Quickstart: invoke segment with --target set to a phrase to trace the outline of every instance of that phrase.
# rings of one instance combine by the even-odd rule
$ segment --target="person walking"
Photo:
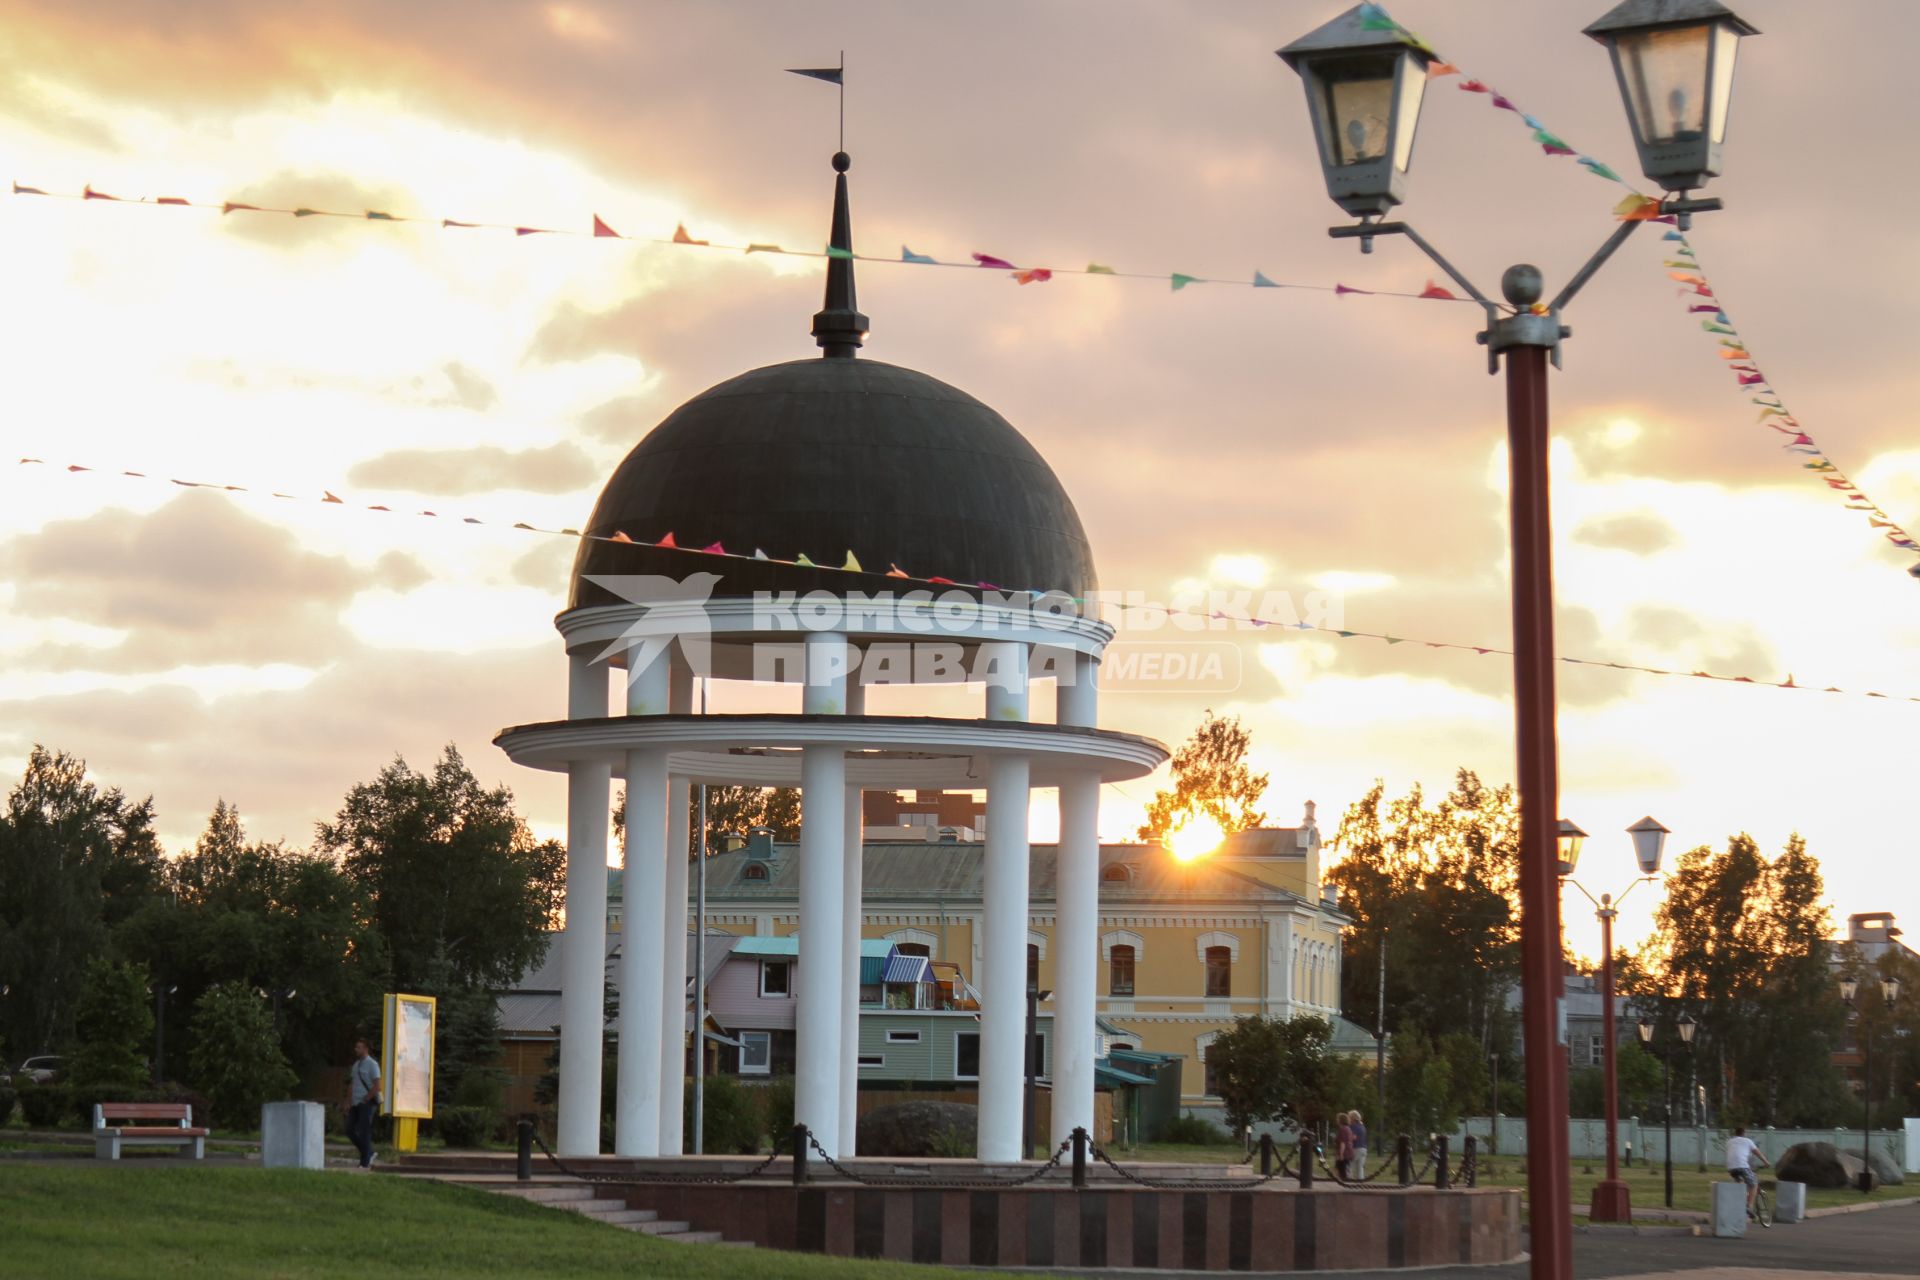
[[[1746,1185],[1748,1217],[1752,1217],[1758,1184],[1751,1162],[1757,1157],[1762,1167],[1770,1167],[1769,1163],[1759,1150],[1757,1144],[1745,1136],[1744,1126],[1735,1128],[1726,1145],[1726,1165],[1730,1178]]]
[[[1339,1122],[1336,1137],[1336,1176],[1339,1181],[1346,1182],[1353,1153],[1354,1134],[1349,1123],[1349,1113],[1340,1113],[1336,1116]]]
[[[381,1070],[378,1061],[372,1056],[370,1043],[364,1036],[354,1042],[354,1060],[349,1069],[347,1079],[347,1096],[344,1106],[348,1137],[359,1153],[361,1170],[372,1169],[376,1158],[373,1142],[373,1118],[379,1104],[382,1088]]]
[[[1368,1133],[1361,1113],[1357,1109],[1349,1113],[1348,1121],[1352,1134],[1352,1144],[1353,1152],[1352,1165],[1353,1175],[1356,1180],[1363,1180],[1367,1174],[1368,1146]]]

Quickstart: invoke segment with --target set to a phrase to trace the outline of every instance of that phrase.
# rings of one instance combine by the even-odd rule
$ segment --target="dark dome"
[[[893,564],[910,575],[1085,596],[1097,586],[1090,548],[1073,504],[1040,454],[999,414],[972,397],[923,373],[867,359],[811,358],[757,369],[716,385],[681,406],[635,446],[603,489],[585,532],[599,538],[621,532],[638,543],[651,543],[671,532],[682,549],[721,543],[729,553],[751,556],[757,548],[779,562],[805,555],[829,570],[764,561],[699,556],[646,546],[584,539],[576,555],[569,607],[621,603],[619,596],[586,580],[588,574],[722,574],[714,597],[739,597],[765,590],[879,590],[903,585],[884,576]],[[836,572],[850,550],[866,573]]]

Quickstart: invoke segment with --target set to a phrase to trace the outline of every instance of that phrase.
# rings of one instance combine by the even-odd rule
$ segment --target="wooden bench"
[[[187,1104],[98,1103],[94,1109],[94,1134],[96,1142],[96,1158],[120,1159],[122,1146],[171,1146],[190,1147],[193,1159],[202,1159],[208,1130],[192,1126],[191,1106]],[[125,1124],[129,1121],[173,1122],[169,1124]]]

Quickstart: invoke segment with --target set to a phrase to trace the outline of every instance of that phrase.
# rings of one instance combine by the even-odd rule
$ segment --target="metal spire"
[[[846,172],[851,160],[843,150],[833,156],[832,163],[836,172],[835,195],[828,255],[827,277],[823,309],[815,315],[812,332],[825,358],[853,358],[868,331],[869,321],[857,308]]]

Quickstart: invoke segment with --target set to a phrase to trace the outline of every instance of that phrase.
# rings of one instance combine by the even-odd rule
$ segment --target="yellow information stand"
[[[418,1130],[418,1119],[410,1116],[396,1118],[394,1125],[394,1144],[397,1151],[404,1152],[413,1152],[417,1150]]]
[[[394,1147],[402,1153],[417,1150],[419,1119],[432,1118],[434,1085],[437,1002],[431,997],[389,993],[384,999],[383,1055],[387,1086],[382,1090],[383,1113],[394,1117]]]

